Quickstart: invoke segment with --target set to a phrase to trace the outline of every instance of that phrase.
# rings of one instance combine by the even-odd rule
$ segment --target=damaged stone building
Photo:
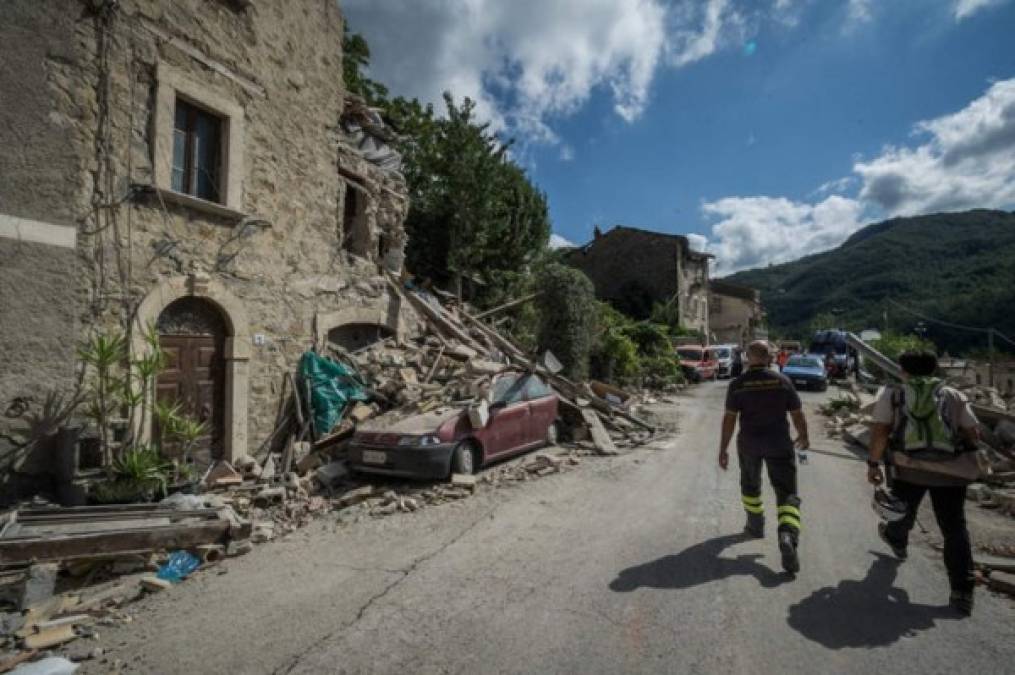
[[[745,345],[754,339],[767,339],[767,331],[764,324],[765,317],[761,302],[760,291],[749,287],[714,278],[709,283],[709,300],[710,326],[713,341],[718,344],[734,344]]]
[[[15,429],[37,417],[48,393],[72,390],[81,368],[75,350],[89,334],[125,332],[133,355],[144,349],[144,327],[154,326],[171,361],[157,382],[158,396],[180,400],[186,412],[210,425],[205,456],[230,458],[256,450],[272,431],[286,373],[293,372],[301,353],[331,339],[350,348],[416,330],[419,321],[389,292],[385,274],[402,271],[407,192],[378,115],[342,89],[342,16],[333,0],[293,0],[283,3],[242,0],[12,0],[5,3],[0,38],[4,67],[0,73],[0,246],[0,405],[5,476],[31,472],[30,460],[18,456]]]
[[[565,258],[566,263],[581,270],[592,280],[598,298],[609,302],[635,318],[647,318],[655,304],[674,304],[678,310],[680,322],[685,328],[709,335],[708,292],[710,254],[692,250],[688,237],[622,226],[617,226],[603,234],[597,233],[593,240],[568,252]]]

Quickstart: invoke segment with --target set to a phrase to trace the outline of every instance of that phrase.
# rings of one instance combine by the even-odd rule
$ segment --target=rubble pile
[[[308,524],[314,518],[333,512],[340,524],[414,511],[468,498],[478,491],[538,479],[574,468],[590,455],[607,455],[648,442],[656,427],[635,415],[641,402],[656,402],[645,392],[640,397],[603,383],[575,383],[559,375],[551,354],[538,363],[504,337],[457,306],[443,306],[432,294],[407,288],[389,277],[390,288],[427,318],[427,332],[413,339],[383,339],[353,353],[329,342],[322,350],[346,371],[365,395],[346,402],[331,429],[312,434],[313,399],[290,377],[291,394],[272,436],[256,455],[215,462],[200,480],[198,495],[175,493],[158,505],[53,509],[42,513],[24,511],[25,528],[36,522],[83,522],[85,533],[76,548],[51,549],[52,537],[44,533],[32,541],[47,557],[42,565],[37,558],[20,562],[0,549],[0,592],[9,587],[7,598],[14,611],[0,615],[0,643],[10,659],[31,660],[43,650],[70,643],[77,638],[97,638],[97,626],[132,620],[124,605],[146,594],[163,592],[195,570],[209,567]],[[473,413],[489,399],[491,378],[508,370],[538,373],[557,393],[562,436],[560,445],[497,465],[479,475],[453,475],[448,482],[371,484],[351,474],[345,463],[347,445],[359,424],[383,427],[403,417],[451,406]],[[110,519],[95,509],[121,509],[121,517],[137,519],[133,530],[116,530],[90,550],[88,537],[105,536],[94,522]],[[102,657],[102,649],[90,642],[69,654],[74,661]],[[194,564],[184,575],[173,577],[164,571],[181,556]],[[124,537],[136,550],[119,552],[118,542]]]

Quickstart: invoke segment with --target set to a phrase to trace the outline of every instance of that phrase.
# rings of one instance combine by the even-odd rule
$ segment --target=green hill
[[[726,278],[730,281],[759,289],[773,333],[808,338],[814,318],[824,314],[833,314],[839,327],[854,330],[872,328],[911,331],[920,319],[892,304],[889,299],[936,319],[979,327],[991,326],[1015,338],[1015,213],[987,210],[892,219],[863,228],[837,248],[787,263],[740,272]],[[927,337],[954,354],[985,347],[986,337],[928,323]]]

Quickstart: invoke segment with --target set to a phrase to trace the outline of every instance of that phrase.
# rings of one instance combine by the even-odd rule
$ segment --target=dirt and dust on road
[[[353,526],[334,517],[322,519],[123,609],[131,621],[95,626],[94,637],[74,644],[104,652],[82,664],[81,673],[344,673],[719,672],[811,672],[818,661],[825,672],[922,672],[955,669],[1000,672],[1015,656],[1011,601],[981,591],[974,617],[962,621],[947,610],[947,583],[939,554],[932,546],[915,546],[906,564],[896,563],[876,537],[863,460],[840,441],[815,432],[809,462],[800,468],[803,521],[801,573],[794,578],[781,574],[775,539],[749,540],[741,534],[743,519],[735,471],[721,472],[715,462],[725,383],[705,383],[666,403],[652,405],[653,419],[680,426],[674,435],[613,457],[595,457],[568,471],[495,487],[481,482],[473,497],[418,511],[361,520]],[[805,394],[805,406],[814,430],[820,422],[815,409],[829,395]]]

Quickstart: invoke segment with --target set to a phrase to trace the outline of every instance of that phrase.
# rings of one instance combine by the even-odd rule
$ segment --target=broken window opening
[[[171,186],[174,191],[218,203],[223,203],[221,185],[221,173],[223,119],[196,106],[178,97],[176,101],[173,136],[173,156]]]
[[[343,223],[343,249],[355,255],[363,257],[369,256],[371,247],[370,234],[366,216],[367,195],[347,181],[344,204]]]
[[[394,332],[385,325],[368,323],[347,323],[331,329],[328,333],[328,341],[348,351],[353,352],[390,337],[394,337]]]

